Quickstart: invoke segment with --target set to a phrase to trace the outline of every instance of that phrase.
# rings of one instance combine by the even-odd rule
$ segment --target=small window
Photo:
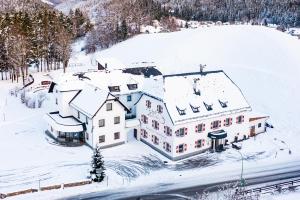
[[[205,106],[207,110],[208,111],[209,111],[213,110],[212,105],[211,103],[211,105],[207,104],[204,102],[203,103]]]
[[[211,129],[216,129],[221,127],[221,121],[217,120],[212,122],[211,123]]]
[[[106,109],[107,111],[111,111],[112,109],[112,103],[107,103],[106,105]]]
[[[55,102],[57,106],[58,104],[58,99],[56,97]]]
[[[79,120],[80,118],[80,112],[78,110],[77,117]]]
[[[179,137],[185,137],[183,136],[187,135],[187,128],[181,128],[176,131],[176,136]]]
[[[115,132],[114,134],[114,138],[115,140],[120,139],[120,132]]]
[[[129,95],[127,97],[127,102],[131,102],[132,101],[132,97],[133,96]]]
[[[197,106],[199,107],[192,106],[190,103],[190,106],[192,110],[194,113],[198,113],[199,112],[199,108],[201,107]]]
[[[166,126],[164,126],[164,133],[168,136],[172,136],[172,129],[170,127]]]
[[[244,121],[244,116],[240,115],[242,116],[238,116],[236,119],[236,123],[243,123]]]
[[[108,87],[110,92],[120,92],[120,86],[110,86]]]
[[[114,117],[114,124],[119,124],[120,122],[120,117],[118,116],[119,117]]]
[[[176,106],[176,107],[178,111],[179,115],[185,115],[186,113],[186,109],[181,109]]]
[[[52,132],[53,132],[53,128],[52,125],[50,129],[51,131]]]
[[[152,120],[152,127],[157,130],[159,130],[159,124],[156,120]]]
[[[148,138],[148,134],[146,130],[142,129],[141,130],[141,134],[143,138]]]
[[[145,124],[149,123],[148,122],[148,117],[144,115],[141,115],[141,121]]]
[[[227,103],[229,102],[223,102],[219,100],[219,102],[222,108],[226,108],[227,107]]]
[[[105,125],[105,119],[101,119],[100,121],[99,119],[99,127],[104,127]]]
[[[86,140],[89,140],[89,135],[87,131],[86,134]]]
[[[260,122],[258,125],[258,128],[261,128],[262,124]]]
[[[136,84],[127,84],[128,89],[131,90],[136,90],[138,87],[138,85]]]
[[[153,135],[152,136],[152,142],[157,145],[159,145],[159,138],[157,136]]]
[[[163,111],[163,107],[161,105],[157,105],[157,111],[158,113],[162,113]]]
[[[178,153],[182,153],[187,150],[187,144],[181,144],[176,147],[176,152]]]
[[[198,139],[200,140],[195,141],[195,148],[201,148],[204,144],[204,140],[202,139]]]
[[[232,125],[232,118],[226,118],[224,121],[224,126],[228,126]]]
[[[195,130],[196,133],[200,133],[204,131],[205,131],[205,124],[201,123],[201,124],[196,125]]]
[[[146,106],[147,108],[151,108],[151,101],[147,100],[146,101]]]
[[[89,120],[87,116],[86,115],[86,123],[88,126],[88,122]]]
[[[99,143],[104,143],[105,141],[105,135],[101,135],[103,136],[99,136]]]
[[[169,143],[165,142],[164,141],[164,146],[163,147],[167,152],[171,152],[171,145]]]

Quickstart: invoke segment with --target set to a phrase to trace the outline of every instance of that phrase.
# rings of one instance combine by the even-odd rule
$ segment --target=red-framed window
[[[224,119],[224,126],[228,126],[227,127],[231,125],[232,125],[232,118],[228,118]]]
[[[146,106],[147,108],[151,108],[151,101],[150,100],[146,100]]]
[[[211,123],[211,129],[217,129],[221,127],[221,121],[220,120],[216,120],[212,122]]]
[[[163,143],[163,147],[167,152],[171,152],[171,145],[169,143],[165,142]]]
[[[195,132],[198,133],[206,131],[205,130],[205,125],[206,124],[202,123],[195,126]]]
[[[159,138],[157,136],[153,135],[152,136],[152,142],[157,145],[159,145]]]
[[[241,115],[237,117],[236,118],[236,123],[238,123],[239,124],[244,122],[244,117],[245,116]]]
[[[176,153],[185,153],[183,152],[187,151],[187,144],[178,144],[180,145],[176,146]]]
[[[141,130],[141,136],[144,138],[148,138],[148,132],[146,130],[142,129]]]
[[[198,139],[200,140],[196,140],[195,143],[195,148],[200,148],[204,146],[205,144],[205,139]]]
[[[157,105],[157,111],[158,113],[162,113],[163,111],[163,107],[161,105]]]
[[[164,133],[168,136],[172,136],[172,129],[170,127],[166,126],[164,126]]]
[[[141,115],[141,120],[144,124],[148,124],[148,117],[144,115]]]
[[[159,122],[155,121],[157,120],[152,120],[152,127],[157,130],[159,130]]]
[[[185,137],[183,136],[187,135],[188,131],[188,128],[181,128],[179,129],[175,132],[175,133],[177,137]]]

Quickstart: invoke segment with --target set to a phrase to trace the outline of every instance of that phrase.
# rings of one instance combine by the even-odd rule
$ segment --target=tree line
[[[162,5],[172,10],[173,15],[187,20],[212,21],[233,22],[237,21],[242,22],[251,22],[255,24],[266,23],[275,24],[284,26],[289,27],[300,26],[300,0],[180,0],[182,1],[174,0],[159,0],[164,4]]]
[[[28,69],[30,66],[35,67],[37,71],[48,71],[63,68],[65,70],[68,65],[71,51],[71,44],[73,40],[84,35],[90,30],[92,26],[87,17],[78,9],[71,11],[69,15],[65,15],[52,9],[44,8],[32,12],[25,10],[5,12],[0,13],[0,62],[1,80],[9,78],[13,81],[17,81],[21,76],[24,84],[25,77],[28,75]]]

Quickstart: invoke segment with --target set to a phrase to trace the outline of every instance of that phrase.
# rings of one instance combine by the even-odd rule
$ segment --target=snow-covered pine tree
[[[92,160],[91,164],[92,170],[90,172],[90,176],[91,174],[92,181],[97,182],[102,182],[105,176],[105,170],[103,157],[100,152],[100,148],[101,147],[97,146],[94,151],[92,158]]]

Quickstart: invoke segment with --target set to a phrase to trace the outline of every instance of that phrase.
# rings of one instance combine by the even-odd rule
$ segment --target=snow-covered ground
[[[255,173],[259,174],[272,173],[273,168],[294,167],[300,166],[300,147],[298,143],[300,136],[300,129],[298,125],[300,106],[300,95],[298,91],[300,68],[300,42],[297,38],[270,28],[255,26],[217,26],[211,27],[185,30],[174,33],[164,33],[149,35],[140,35],[114,46],[107,50],[86,56],[84,52],[80,52],[81,41],[74,45],[74,51],[70,63],[75,64],[71,71],[76,71],[84,69],[96,68],[95,59],[100,57],[116,57],[129,66],[132,62],[155,62],[163,73],[173,73],[199,70],[199,64],[207,64],[206,70],[223,69],[237,84],[241,89],[254,110],[269,115],[272,123],[275,127],[266,133],[250,139],[242,143],[242,152],[245,158],[245,176]],[[15,86],[8,82],[0,82],[0,150],[1,154],[0,177],[0,194],[20,189],[37,188],[40,180],[41,186],[84,180],[85,181],[92,151],[86,146],[72,148],[57,146],[44,133],[45,124],[42,118],[44,113],[51,110],[53,99],[46,101],[41,109],[31,110],[22,105],[19,99],[9,96],[8,89]],[[91,191],[113,190],[117,188],[124,191],[127,187],[133,191],[145,185],[171,184],[175,187],[225,180],[229,178],[238,178],[241,166],[239,154],[231,149],[221,154],[204,154],[185,161],[172,162],[138,141],[133,141],[124,145],[104,150],[103,153],[107,167],[108,181],[98,184],[51,192],[46,192],[23,196],[18,198],[38,199],[46,196],[51,199],[73,194],[78,194]],[[35,74],[36,77],[44,77],[40,74]],[[167,165],[162,161],[168,161]],[[146,159],[151,159],[151,163]]]

